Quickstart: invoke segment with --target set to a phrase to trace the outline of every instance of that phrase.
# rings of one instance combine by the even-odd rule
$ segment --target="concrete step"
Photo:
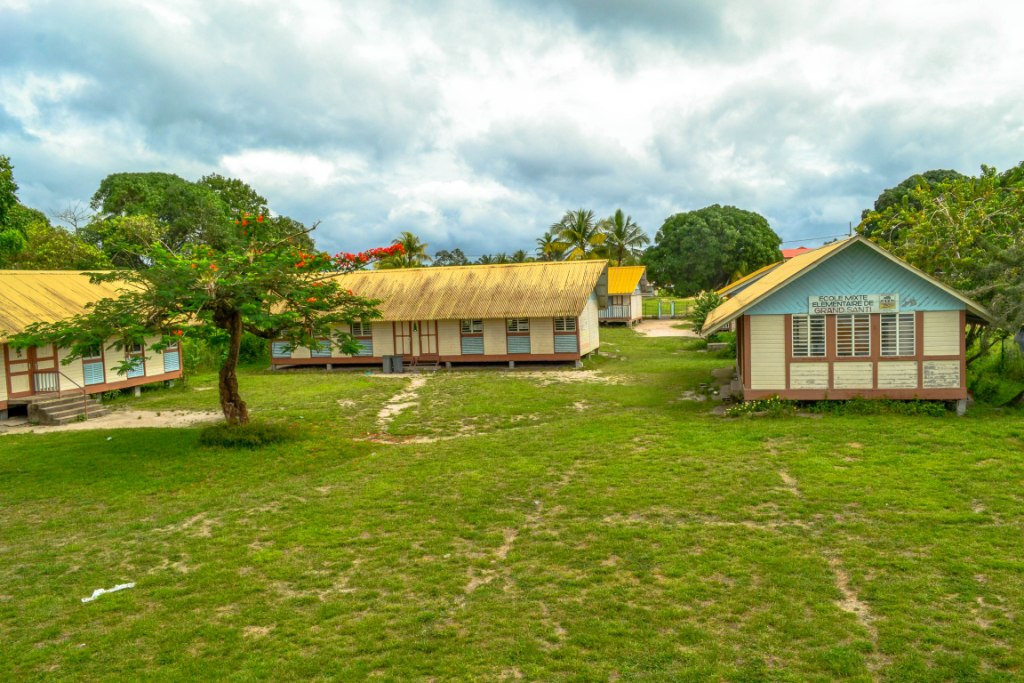
[[[87,411],[81,406],[68,407],[57,410],[46,410],[45,412],[48,417],[52,419],[56,419],[64,417],[82,415],[86,414],[90,417],[102,411],[105,415],[108,411],[104,408],[90,405]]]
[[[46,424],[59,425],[64,425],[81,421],[79,414],[74,416],[66,416],[54,419]],[[109,414],[107,410],[101,409],[94,412],[90,411],[88,418],[90,420]]]

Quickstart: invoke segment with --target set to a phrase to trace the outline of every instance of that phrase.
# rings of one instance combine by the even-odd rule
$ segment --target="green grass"
[[[603,329],[603,353],[575,376],[613,380],[546,383],[542,373],[495,370],[431,374],[412,405],[387,426],[395,444],[362,440],[380,429],[377,412],[412,379],[345,372],[246,372],[240,382],[256,418],[286,425],[298,439],[258,450],[199,447],[199,429],[93,431],[0,437],[0,679],[457,680],[651,681],[1018,680],[1024,673],[1024,495],[1024,424],[1021,412],[978,409],[963,418],[884,415],[722,419],[682,396],[727,362],[692,350],[692,340],[636,337],[630,329]],[[216,408],[213,376],[201,376],[176,389],[147,392],[127,405],[155,410]],[[95,589],[128,581],[137,587],[81,603]]]

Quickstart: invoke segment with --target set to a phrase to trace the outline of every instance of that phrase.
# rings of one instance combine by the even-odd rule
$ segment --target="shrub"
[[[771,397],[743,402],[727,408],[725,414],[730,417],[738,417],[748,415],[762,415],[770,417],[781,417],[796,414],[796,402],[784,400],[775,395]]]
[[[908,415],[918,415],[940,417],[947,414],[946,402],[938,401],[912,400],[908,401],[899,400],[854,398],[846,401],[819,401],[808,405],[807,409],[811,412],[838,415],[878,415],[885,414]]]
[[[709,314],[722,303],[726,299],[713,290],[706,290],[699,293],[694,299],[693,304],[690,310],[690,319],[694,332],[700,333]]]
[[[219,423],[203,428],[199,437],[199,443],[204,446],[211,447],[236,448],[260,448],[270,445],[295,439],[294,432],[284,424],[254,421],[243,425],[231,425],[227,423]]]

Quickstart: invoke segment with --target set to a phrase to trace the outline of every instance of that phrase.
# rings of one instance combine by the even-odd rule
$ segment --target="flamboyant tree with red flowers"
[[[226,246],[216,249],[203,245],[187,245],[175,252],[162,243],[154,243],[145,255],[150,267],[140,270],[123,270],[86,274],[95,282],[115,282],[121,285],[120,297],[96,301],[85,313],[53,323],[34,324],[9,340],[17,348],[54,343],[70,350],[68,361],[78,358],[97,345],[108,344],[117,351],[144,342],[145,338],[160,335],[160,342],[148,347],[158,352],[186,337],[204,338],[227,347],[219,373],[219,398],[227,423],[237,425],[249,422],[248,407],[240,395],[236,373],[243,331],[268,340],[283,340],[294,346],[315,346],[329,338],[346,353],[358,352],[358,345],[348,332],[351,321],[379,318],[375,302],[360,297],[337,283],[335,275],[360,269],[374,261],[400,253],[400,244],[358,253],[331,254],[309,249],[299,238],[317,226],[283,239],[270,239],[263,234],[264,216],[241,215],[235,222],[237,234]],[[133,361],[128,358],[119,371],[127,372]]]

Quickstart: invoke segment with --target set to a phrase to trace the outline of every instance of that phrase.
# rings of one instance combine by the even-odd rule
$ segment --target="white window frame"
[[[560,316],[554,318],[554,331],[557,333],[577,332],[577,319],[573,316]]]
[[[792,316],[791,325],[792,357],[805,358],[818,358],[827,356],[826,324],[824,315],[796,314]]]
[[[529,333],[530,327],[529,318],[510,318],[506,320],[507,332],[512,334],[519,333]]]
[[[915,313],[880,313],[880,356],[887,357],[912,356],[916,355],[916,344],[917,334]]]
[[[372,338],[372,327],[370,322],[355,321],[350,324],[351,336],[358,338]]]
[[[869,357],[871,353],[871,314],[865,313],[858,313],[854,314],[836,314],[836,356],[841,358],[860,357]],[[848,339],[846,336],[847,329],[849,333]]]
[[[463,319],[460,323],[461,334],[464,336],[477,335],[483,335],[483,319]]]

